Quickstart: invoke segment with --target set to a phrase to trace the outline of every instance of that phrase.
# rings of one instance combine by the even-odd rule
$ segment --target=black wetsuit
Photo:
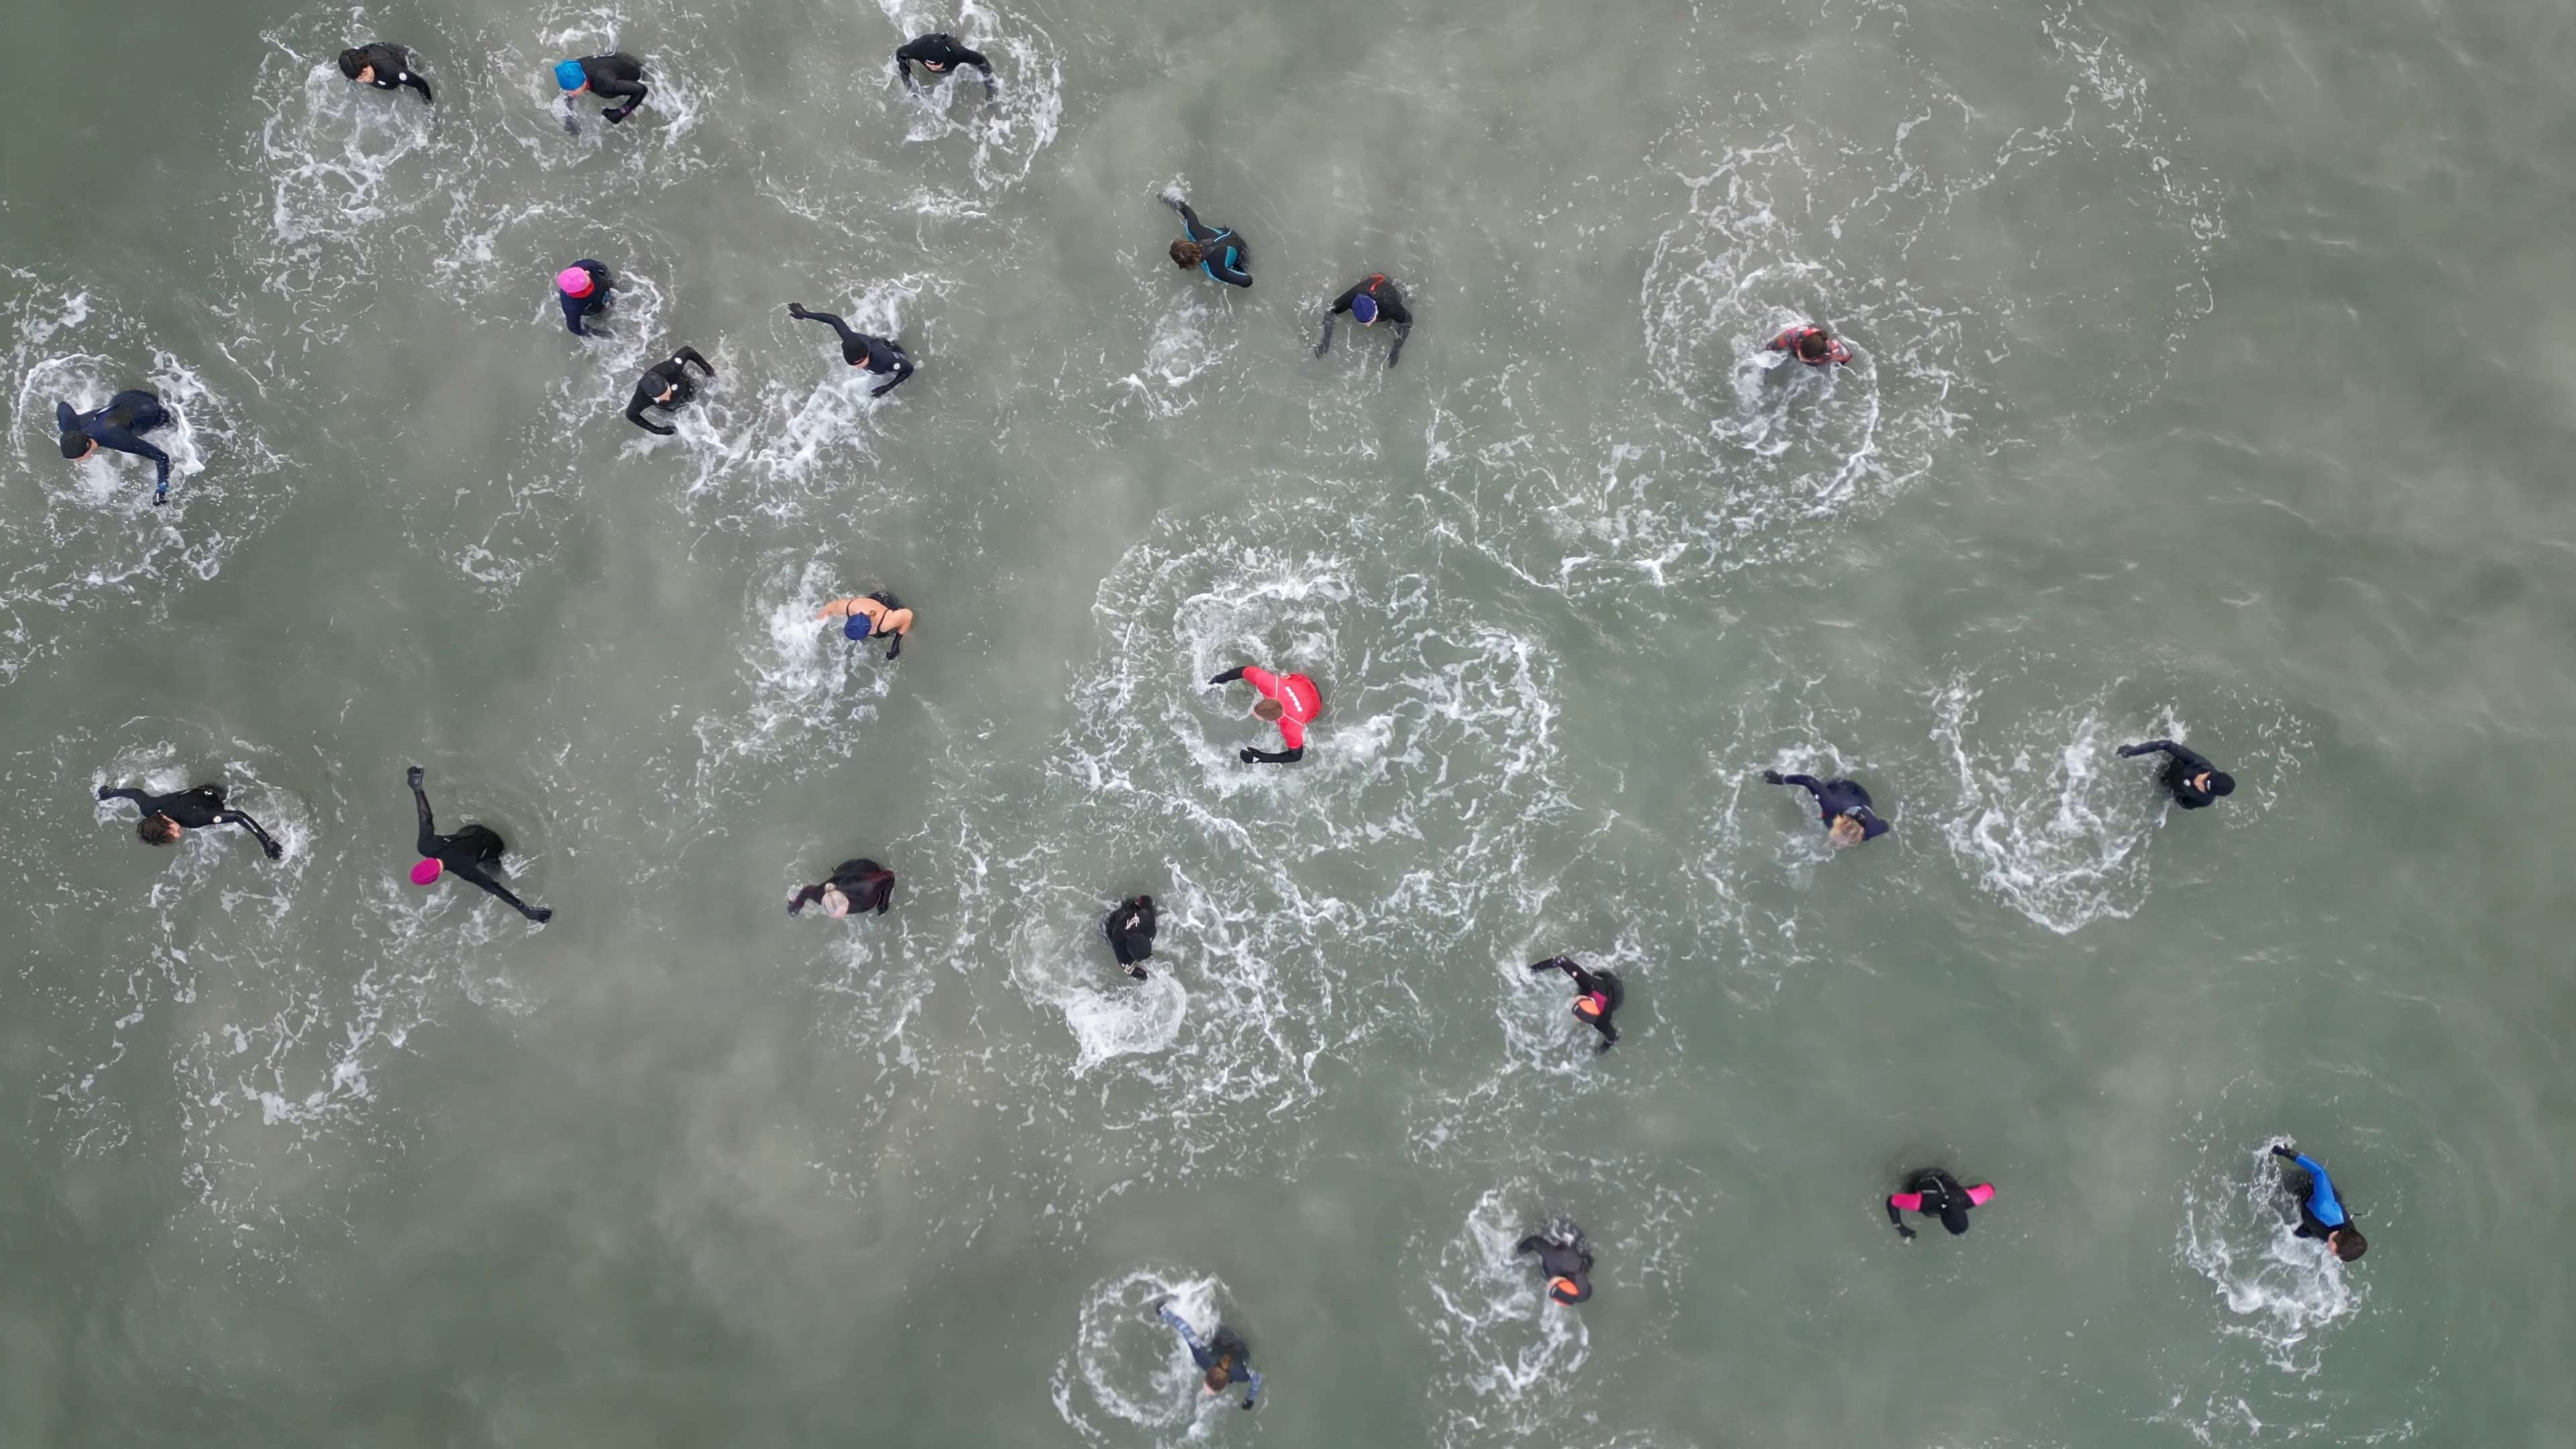
[[[1783,775],[1767,770],[1763,777],[1767,783],[1799,786],[1809,791],[1818,805],[1821,819],[1829,826],[1838,817],[1856,811],[1863,829],[1863,841],[1874,839],[1886,833],[1892,827],[1875,815],[1868,792],[1854,781],[1841,778],[1819,781],[1813,776],[1802,774]]]
[[[227,808],[225,786],[209,783],[171,794],[155,795],[133,788],[101,788],[97,793],[98,800],[125,799],[135,801],[144,819],[161,814],[185,829],[202,829],[217,825],[237,825],[252,834],[272,860],[281,857],[282,849],[250,815]]]
[[[1561,1303],[1574,1304],[1586,1301],[1593,1295],[1588,1275],[1594,1260],[1579,1229],[1568,1225],[1544,1234],[1531,1234],[1515,1245],[1515,1255],[1537,1253],[1543,1271],[1551,1281],[1551,1297]],[[1553,1291],[1553,1279],[1566,1278],[1576,1286],[1573,1295],[1563,1297]]]
[[[605,265],[593,259],[581,259],[571,264],[590,276],[593,288],[588,296],[576,297],[558,287],[558,301],[563,311],[568,330],[576,335],[590,336],[583,325],[583,319],[603,314],[611,308],[611,295],[615,289],[614,277]]]
[[[1394,324],[1395,341],[1389,353],[1388,366],[1395,365],[1409,333],[1413,320],[1398,287],[1383,274],[1374,274],[1346,291],[1334,300],[1324,320],[1323,336],[1314,354],[1321,357],[1329,350],[1333,337],[1335,316],[1352,311],[1352,303],[1364,293],[1374,299],[1381,318]]]
[[[1152,955],[1153,941],[1157,928],[1157,909],[1141,897],[1115,905],[1104,921],[1103,928],[1119,964],[1128,969],[1130,975],[1143,979],[1146,973],[1141,963]]]
[[[1934,1168],[1918,1172],[1910,1178],[1906,1193],[1888,1196],[1885,1205],[1891,1223],[1905,1239],[1913,1237],[1915,1232],[1903,1223],[1902,1214],[1907,1209],[1940,1219],[1948,1231],[1955,1235],[1966,1232],[1969,1224],[1968,1213],[1975,1204],[1971,1189],[1962,1187],[1946,1170]]]
[[[407,86],[418,91],[426,104],[434,99],[426,79],[411,71],[411,56],[405,47],[382,42],[375,42],[343,52],[339,62],[344,75],[356,81],[358,70],[372,66],[374,74],[368,84],[380,89],[391,89]]]
[[[452,835],[435,833],[432,810],[417,776],[409,783],[416,802],[418,825],[416,849],[420,857],[437,859],[445,870],[492,894],[533,922],[543,923],[551,918],[551,908],[529,907],[493,876],[488,868],[497,867],[505,854],[505,843],[496,831],[482,824],[470,824]]]
[[[957,43],[954,38],[944,33],[935,33],[911,40],[894,52],[894,65],[909,90],[920,90],[910,71],[910,62],[937,63],[944,69],[932,72],[934,76],[952,73],[961,67],[972,67],[980,71],[988,95],[994,94],[996,85],[992,69],[986,57]]]
[[[58,429],[67,438],[84,435],[101,447],[153,460],[157,470],[155,503],[165,500],[168,492],[171,460],[161,449],[143,440],[140,435],[166,425],[172,419],[156,394],[147,390],[135,389],[116,393],[105,406],[87,413],[78,413],[66,402],[57,402]]]
[[[1596,1051],[1607,1051],[1620,1037],[1611,1019],[1624,1000],[1624,987],[1615,974],[1607,970],[1591,971],[1580,966],[1571,957],[1560,956],[1529,965],[1530,972],[1561,970],[1572,979],[1578,999],[1600,993],[1608,1002],[1597,1016],[1578,1012],[1603,1037]]]
[[[805,886],[791,900],[788,908],[791,915],[800,914],[804,906],[821,901],[827,886],[836,887],[850,901],[850,914],[859,914],[871,910],[880,915],[888,912],[896,884],[894,873],[870,859],[858,858],[837,865],[827,883]]]
[[[2161,780],[2177,803],[2184,809],[2197,809],[2211,805],[2220,797],[2193,784],[2194,777],[2204,772],[2215,772],[2215,767],[2206,758],[2186,747],[2169,740],[2160,739],[2119,748],[2122,758],[2160,752],[2170,757],[2161,775]]]
[[[820,322],[832,327],[840,338],[842,355],[849,364],[864,367],[875,373],[893,373],[890,380],[871,390],[870,397],[881,397],[912,375],[914,368],[900,346],[886,339],[855,331],[838,315],[804,309],[800,304],[791,304],[790,315],[796,319]]]
[[[687,365],[694,364],[712,378],[714,370],[694,348],[682,346],[668,359],[649,369],[639,381],[625,413],[627,420],[648,431],[665,436],[674,435],[678,429],[649,422],[642,414],[647,406],[669,411],[691,402],[697,390],[687,373]],[[672,391],[667,399],[660,396],[666,387]]]
[[[583,58],[578,61],[591,93],[608,98],[623,98],[625,103],[603,112],[604,119],[612,123],[621,122],[643,103],[650,90],[643,82],[643,64],[636,58],[623,52]]]
[[[1203,223],[1185,201],[1169,202],[1180,213],[1191,240],[1201,245],[1202,253],[1201,270],[1212,278],[1237,287],[1250,288],[1252,284],[1248,243],[1230,227],[1210,227]]]

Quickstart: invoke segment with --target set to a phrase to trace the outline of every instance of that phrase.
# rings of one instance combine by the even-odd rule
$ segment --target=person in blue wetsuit
[[[2289,1159],[2309,1176],[2300,1206],[2300,1223],[2295,1235],[2323,1241],[2341,1261],[2349,1263],[2362,1257],[2368,1246],[2359,1230],[2352,1223],[2325,1168],[2287,1143],[2276,1143],[2269,1149],[2274,1156]]]
[[[157,396],[148,390],[134,389],[116,393],[105,406],[87,413],[76,412],[69,403],[57,401],[57,416],[62,456],[75,462],[89,457],[99,446],[152,460],[157,470],[155,506],[167,502],[171,461],[166,453],[139,435],[165,426],[172,418]]]
[[[1240,288],[1252,287],[1248,247],[1243,238],[1230,227],[1209,227],[1202,222],[1184,199],[1168,195],[1163,198],[1183,219],[1188,236],[1172,242],[1168,253],[1177,266],[1184,270],[1196,267],[1214,279]]]
[[[1874,813],[1868,792],[1851,779],[1838,778],[1822,781],[1805,774],[1784,774],[1766,769],[1761,776],[1767,784],[1799,786],[1809,791],[1819,807],[1821,819],[1828,824],[1830,841],[1837,847],[1848,847],[1884,835],[1891,827]]]
[[[1249,1385],[1240,1407],[1253,1410],[1261,1387],[1261,1375],[1249,1367],[1249,1347],[1239,1335],[1220,1322],[1209,1342],[1203,1342],[1189,1324],[1169,1308],[1167,1300],[1155,1304],[1158,1317],[1176,1331],[1189,1349],[1195,1363],[1205,1371],[1204,1382],[1208,1394],[1222,1394],[1235,1382]]]
[[[847,325],[844,319],[834,314],[811,311],[796,303],[789,303],[788,312],[793,319],[821,322],[833,328],[839,338],[845,362],[874,373],[891,374],[890,380],[870,391],[869,397],[882,397],[911,376],[915,369],[901,347],[890,340],[859,332]]]
[[[2203,808],[2232,793],[2235,786],[2232,776],[2215,768],[2209,760],[2186,747],[2169,740],[2160,739],[2119,747],[2118,753],[2123,759],[2158,752],[2169,757],[2160,780],[2183,809]]]

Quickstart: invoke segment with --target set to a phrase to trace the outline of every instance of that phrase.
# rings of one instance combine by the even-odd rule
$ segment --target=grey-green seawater
[[[2576,344],[2565,11],[2536,4],[1189,4],[320,6],[102,2],[20,12],[0,64],[0,319],[14,385],[0,537],[0,858],[14,931],[0,1078],[16,1126],[0,1209],[0,1441],[11,1445],[1806,1446],[2564,1445],[2570,1438],[2568,825]],[[186,419],[173,507],[135,466],[56,457],[51,407],[153,384]],[[443,813],[501,828],[541,930],[460,887],[409,887],[411,762]],[[150,853],[97,785],[222,778],[290,844],[276,866],[228,832]],[[2375,1245],[2348,1270],[2285,1238],[2262,1146],[2279,1133],[2325,1158]],[[1198,682],[1247,659],[1312,673],[1329,710],[1301,767],[1244,770],[1247,695]],[[1252,1416],[1204,1400],[1145,1305],[1164,1292],[1248,1335],[1270,1400]],[[656,93],[628,126],[561,131],[542,64],[616,46],[648,57]],[[1878,1199],[1927,1160],[2000,1185],[1970,1236],[1897,1243]],[[1374,332],[1308,357],[1322,301],[1373,269],[1405,284],[1421,325],[1393,372]],[[1857,774],[1897,830],[1838,859],[1765,766]],[[1259,285],[1235,294],[1163,261],[1168,186],[1251,238]],[[906,100],[884,67],[905,34],[943,27],[991,53],[1006,89]],[[639,363],[685,341],[722,371],[673,441],[616,418]],[[2170,814],[2119,742],[2180,734],[2244,782],[2219,810]],[[1626,974],[1625,1040],[1600,1059],[1531,960],[1566,950]],[[922,371],[874,406],[790,300],[901,335]],[[1560,1211],[1595,1237],[1598,1297],[1547,1308],[1510,1241]],[[861,658],[806,617],[823,598],[879,586],[922,613],[899,664]],[[864,852],[904,879],[885,919],[789,921],[785,892]],[[585,255],[632,280],[603,340],[564,334],[545,279]],[[439,103],[349,87],[330,57],[376,36],[414,46]],[[1138,889],[1168,910],[1152,981],[1114,973],[1096,919]],[[1854,340],[1840,376],[1764,369],[1760,340],[1813,314]]]

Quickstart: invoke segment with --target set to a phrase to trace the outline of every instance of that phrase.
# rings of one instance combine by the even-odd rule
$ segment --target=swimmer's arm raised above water
[[[2118,754],[2123,758],[2152,753],[2165,754],[2195,770],[2214,768],[2207,759],[2195,752],[2170,740],[2159,739],[2119,747]]]
[[[1812,795],[1821,799],[1824,792],[1823,782],[1808,774],[1782,774],[1776,771],[1764,770],[1762,777],[1767,783],[1778,785],[1794,785],[1804,788]]]

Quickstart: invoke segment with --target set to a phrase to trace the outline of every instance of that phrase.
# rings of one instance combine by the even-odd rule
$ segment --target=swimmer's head
[[[587,76],[580,61],[568,59],[557,63],[552,70],[561,91],[568,93],[578,92],[588,85]]]
[[[1829,827],[1829,840],[1838,847],[1846,847],[1860,843],[1866,836],[1866,825],[1855,810],[1838,816]]]
[[[851,905],[849,898],[836,885],[826,885],[821,900],[821,904],[826,915],[831,918],[838,919],[848,916]]]
[[[1170,244],[1169,254],[1176,266],[1184,270],[1201,265],[1204,251],[1196,241],[1185,239],[1177,239]]]
[[[1796,355],[1803,361],[1811,363],[1822,363],[1830,357],[1832,346],[1830,335],[1821,327],[1812,327],[1801,336],[1796,344]]]
[[[555,284],[560,291],[571,297],[584,298],[591,295],[595,284],[589,272],[582,267],[572,266],[562,270],[555,276]]]
[[[871,621],[864,615],[855,612],[846,617],[843,630],[845,638],[854,641],[862,641],[869,637],[872,627]]]
[[[1277,722],[1284,716],[1285,707],[1279,700],[1265,697],[1254,705],[1252,711],[1255,717],[1266,722]]]
[[[926,59],[921,62],[931,72],[940,72],[945,70],[947,62]]]
[[[1575,999],[1572,1010],[1588,1019],[1599,1019],[1605,1010],[1605,1002],[1599,993],[1588,993]]]
[[[1549,1294],[1557,1303],[1569,1305],[1579,1302],[1583,1296],[1582,1287],[1574,1278],[1558,1276],[1551,1279],[1549,1285]]]
[[[1969,1230],[1970,1223],[1967,1205],[1954,1197],[1948,1201],[1943,1210],[1940,1219],[1945,1229],[1952,1235],[1962,1235]]]
[[[411,870],[409,877],[413,884],[425,887],[437,881],[443,872],[442,862],[435,857],[420,859]]]
[[[2197,783],[2211,795],[2221,797],[2231,795],[2235,787],[2235,783],[2232,777],[2223,771],[2206,771]]]
[[[158,846],[170,845],[179,840],[184,832],[182,827],[168,815],[156,813],[145,816],[138,824],[138,836],[147,844]]]
[[[1209,1366],[1203,1379],[1206,1391],[1213,1394],[1224,1392],[1231,1380],[1232,1354],[1221,1356]]]
[[[64,432],[60,438],[60,449],[65,459],[77,461],[86,457],[96,448],[96,441],[83,432]]]
[[[1154,903],[1151,895],[1140,895],[1134,899],[1134,906],[1143,909],[1154,909]]]
[[[1362,325],[1373,325],[1379,315],[1379,308],[1375,298],[1365,293],[1353,297],[1351,310],[1353,317]]]
[[[338,66],[344,77],[352,80],[373,79],[369,73],[370,67],[362,50],[352,48],[343,50],[338,57]]]
[[[2357,1260],[2366,1252],[2367,1244],[2362,1234],[2348,1224],[2330,1232],[2327,1242],[2341,1261],[2349,1263]]]

